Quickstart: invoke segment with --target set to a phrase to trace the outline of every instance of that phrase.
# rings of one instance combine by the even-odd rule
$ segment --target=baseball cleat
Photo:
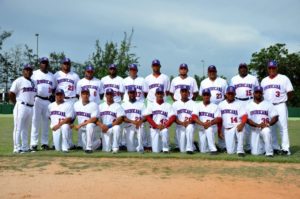
[[[192,155],[190,154],[194,154],[194,152],[192,151],[186,151],[186,153]]]
[[[245,153],[238,153],[238,157],[245,157]]]
[[[275,157],[272,155],[266,155],[266,157],[271,158]]]
[[[45,151],[46,150],[50,150],[49,146],[45,144],[43,144],[42,146],[41,144],[41,149]]]
[[[90,154],[94,152],[91,150],[85,150],[85,153]]]
[[[210,155],[217,155],[219,153],[217,151],[214,151],[210,152]]]
[[[32,151],[30,152],[34,152],[38,151],[38,149],[36,145],[32,145],[34,146],[31,146],[30,150]]]

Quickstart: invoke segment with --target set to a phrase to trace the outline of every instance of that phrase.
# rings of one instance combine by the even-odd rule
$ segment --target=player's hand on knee
[[[244,127],[244,124],[242,123],[240,123],[237,127],[237,131],[239,132],[243,132],[242,131]]]

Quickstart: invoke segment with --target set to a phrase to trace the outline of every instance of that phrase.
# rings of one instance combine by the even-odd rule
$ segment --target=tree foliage
[[[278,43],[267,48],[263,48],[258,52],[253,53],[249,67],[250,71],[254,72],[257,76],[257,78],[261,81],[264,77],[268,76],[267,69],[267,63],[271,60],[276,60],[278,63],[278,73],[286,75],[290,79],[292,83],[294,88],[295,94],[294,98],[289,102],[289,105],[294,106],[300,106],[300,53],[289,53],[287,48],[285,46],[287,45]]]

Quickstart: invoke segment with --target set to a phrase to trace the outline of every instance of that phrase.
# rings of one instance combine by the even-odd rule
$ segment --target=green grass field
[[[148,153],[142,154],[136,153],[122,152],[117,154],[113,154],[100,151],[96,151],[95,153],[91,154],[86,154],[82,151],[70,151],[70,153],[66,154],[54,151],[40,151],[35,153],[19,154],[13,154],[13,140],[12,136],[13,126],[13,119],[12,115],[0,115],[0,123],[1,127],[0,134],[1,134],[0,141],[0,157],[18,156],[41,157],[39,156],[48,157],[86,157],[99,158],[103,157],[134,158],[169,158],[192,159],[197,159],[220,160],[235,160],[255,162],[279,162],[300,163],[300,136],[299,132],[300,126],[300,120],[289,120],[289,131],[291,146],[292,156],[276,156],[273,158],[267,158],[263,156],[258,156],[248,155],[243,158],[237,157],[237,155],[218,154],[217,156],[212,156],[208,154],[202,154],[198,153],[193,155],[189,155],[181,153],[161,154]],[[175,144],[174,143],[174,128],[172,127],[170,131],[170,137],[171,145]],[[76,131],[73,134],[74,144],[77,139]],[[198,135],[199,134],[195,133],[195,139],[198,140]],[[52,136],[49,136],[50,140],[50,143],[52,143]]]

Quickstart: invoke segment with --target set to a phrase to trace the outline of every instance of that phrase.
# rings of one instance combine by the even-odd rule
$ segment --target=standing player
[[[32,121],[32,117],[34,101],[34,98],[36,94],[36,90],[34,82],[31,80],[32,72],[32,65],[26,64],[23,68],[23,76],[18,78],[14,80],[10,89],[9,96],[10,101],[15,105],[13,110],[14,120],[14,127],[13,136],[14,148],[13,153],[20,153],[29,152],[28,141],[28,130]]]
[[[55,82],[54,77],[52,73],[48,71],[49,67],[49,62],[48,58],[44,57],[40,59],[40,69],[33,72],[31,79],[36,83],[37,87],[37,93],[34,104],[33,111],[32,123],[31,132],[31,141],[30,143],[31,147],[31,151],[36,151],[39,149],[37,148],[39,137],[39,130],[41,126],[41,150],[49,150],[48,131],[49,133],[49,119],[47,114],[48,110],[48,106],[51,102],[51,97],[55,89]]]
[[[145,106],[143,102],[136,100],[137,93],[136,89],[137,90],[135,86],[130,86],[127,88],[129,99],[129,101],[123,103],[122,106],[124,110],[125,114],[124,119],[124,127],[126,138],[126,142],[127,150],[130,151],[144,152],[143,142],[143,138],[144,128],[143,124],[145,120],[144,116],[145,114]],[[138,144],[136,147],[135,140],[135,133],[136,135]]]
[[[254,89],[254,100],[249,103],[246,109],[248,116],[248,123],[251,127],[251,153],[254,155],[259,155],[264,153],[268,157],[273,157],[272,139],[270,127],[274,125],[278,120],[278,114],[277,112],[271,103],[263,99],[263,88],[260,86],[256,86]],[[260,146],[261,138],[262,138],[264,145],[264,151],[261,150],[262,146]]]
[[[172,107],[169,103],[164,102],[164,97],[165,89],[162,87],[158,87],[156,90],[156,101],[148,105],[146,113],[146,118],[150,125],[151,125],[150,130],[151,137],[152,151],[156,153],[158,153],[162,151],[165,153],[169,153],[169,128],[175,120],[176,118],[174,111]]]
[[[177,125],[176,126],[176,130],[178,141],[180,152],[185,152],[188,154],[193,154],[193,149],[194,127],[194,123],[192,119],[192,113],[195,108],[196,108],[196,104],[193,100],[189,99],[190,95],[190,87],[186,85],[182,85],[184,86],[181,86],[180,91],[181,99],[173,103],[173,108],[176,115],[176,119],[175,121]]]
[[[129,101],[128,90],[128,88],[134,86],[136,89],[136,100],[142,102],[144,102],[145,96],[146,87],[145,85],[145,81],[143,77],[139,77],[137,74],[138,72],[138,68],[136,64],[130,64],[129,67],[129,76],[125,78],[123,82],[124,82],[125,91],[124,98],[124,102]]]
[[[113,89],[109,88],[105,90],[106,94],[106,99],[103,103],[99,105],[99,117],[100,121],[97,122],[97,124],[101,130],[102,132],[103,149],[101,150],[108,152],[112,151],[114,153],[118,153],[119,149],[119,141],[121,129],[120,126],[123,121],[124,113],[124,111],[119,103],[114,102],[114,95],[115,91]]]
[[[213,103],[218,105],[220,102],[224,100],[225,90],[226,92],[226,87],[228,86],[226,80],[217,76],[217,70],[215,66],[214,65],[210,65],[208,68],[208,78],[204,79],[200,84],[199,95],[203,94],[202,93],[202,90],[206,89],[210,89],[211,95],[210,101]],[[222,134],[221,136],[222,129],[220,128],[222,128],[220,124],[218,124],[218,146],[220,149],[220,151],[225,151],[225,143],[223,138],[222,140]]]
[[[249,102],[253,99],[253,90],[255,86],[260,86],[256,77],[250,74],[248,74],[248,67],[246,63],[241,63],[239,66],[238,70],[239,74],[235,76],[231,79],[230,85],[235,87],[236,91],[236,100],[240,101],[240,103],[244,106],[242,107],[246,107]],[[246,152],[250,152],[251,148],[250,141],[250,130],[247,124],[245,127],[245,150]]]
[[[180,91],[182,87],[186,87],[187,85],[189,92],[189,99],[195,100],[198,94],[198,87],[195,79],[189,76],[188,75],[188,65],[184,63],[179,66],[179,76],[174,78],[171,82],[170,89],[170,94],[173,100],[173,101],[177,101],[181,99],[181,96]]]
[[[243,157],[245,156],[243,147],[244,127],[247,121],[247,115],[245,110],[241,103],[239,101],[235,100],[235,88],[231,86],[229,86],[226,90],[226,100],[225,100],[219,104],[219,109],[222,120],[222,122],[224,129],[225,140],[227,153],[230,154],[237,152],[238,156]]]
[[[79,77],[76,73],[71,71],[71,60],[68,58],[64,58],[61,62],[61,71],[56,72],[54,75],[55,81],[56,81],[57,89],[62,89],[64,92],[65,98],[64,98],[66,102],[70,103],[73,108],[73,104],[77,101],[76,92],[76,87],[78,80],[79,82]],[[72,136],[72,132],[70,129],[69,136],[69,145],[71,149],[77,148],[75,147],[77,146],[73,145]],[[78,145],[82,150],[82,147],[81,136],[78,136]]]
[[[217,149],[215,143],[215,134],[217,131],[217,124],[220,123],[219,113],[218,106],[215,104],[210,102],[210,100],[211,94],[209,89],[203,89],[202,91],[203,101],[196,105],[198,106],[193,110],[193,121],[200,126],[199,134],[200,152],[204,153],[208,152],[212,155],[216,155],[217,153]]]
[[[67,153],[69,149],[70,148],[68,138],[69,140],[69,131],[71,130],[70,125],[73,115],[73,108],[71,103],[68,103],[64,101],[64,91],[61,89],[56,89],[55,94],[55,102],[51,103],[48,107],[48,114],[51,121],[50,127],[52,131],[53,135],[53,141],[55,148],[55,150],[60,151]]]
[[[102,93],[102,84],[100,80],[94,77],[94,73],[95,71],[93,66],[92,65],[88,65],[85,69],[85,77],[78,81],[76,88],[77,92],[77,94],[79,97],[80,100],[82,90],[87,88],[89,91],[90,95],[89,100],[90,102],[94,102],[98,104],[100,104],[100,93]]]
[[[81,100],[78,100],[74,105],[74,110],[75,114],[77,117],[78,121],[78,125],[75,125],[75,129],[81,132],[82,137],[83,149],[84,149],[86,153],[91,153],[99,147],[101,143],[99,139],[95,139],[95,134],[94,136],[95,131],[96,123],[98,119],[98,105],[94,102],[89,100],[90,96],[90,91],[88,87],[85,87],[81,89],[81,97],[80,95]]]
[[[121,103],[124,93],[123,77],[117,76],[117,65],[113,64],[110,64],[109,69],[108,68],[109,75],[106,76],[101,79],[102,85],[103,83],[103,88],[101,97],[103,97],[106,90],[107,89],[111,88],[114,92],[114,102],[117,103]],[[104,101],[106,100],[104,97]]]
[[[278,74],[278,65],[276,61],[270,61],[268,64],[268,72],[269,76],[264,78],[261,83],[264,90],[264,99],[272,103],[279,115],[279,119],[278,124],[272,127],[272,136],[274,153],[278,153],[280,149],[278,142],[276,128],[277,125],[279,126],[282,144],[281,145],[283,155],[290,155],[289,147],[290,147],[288,131],[288,112],[286,102],[292,98],[293,92],[293,87],[288,77],[284,75]]]

